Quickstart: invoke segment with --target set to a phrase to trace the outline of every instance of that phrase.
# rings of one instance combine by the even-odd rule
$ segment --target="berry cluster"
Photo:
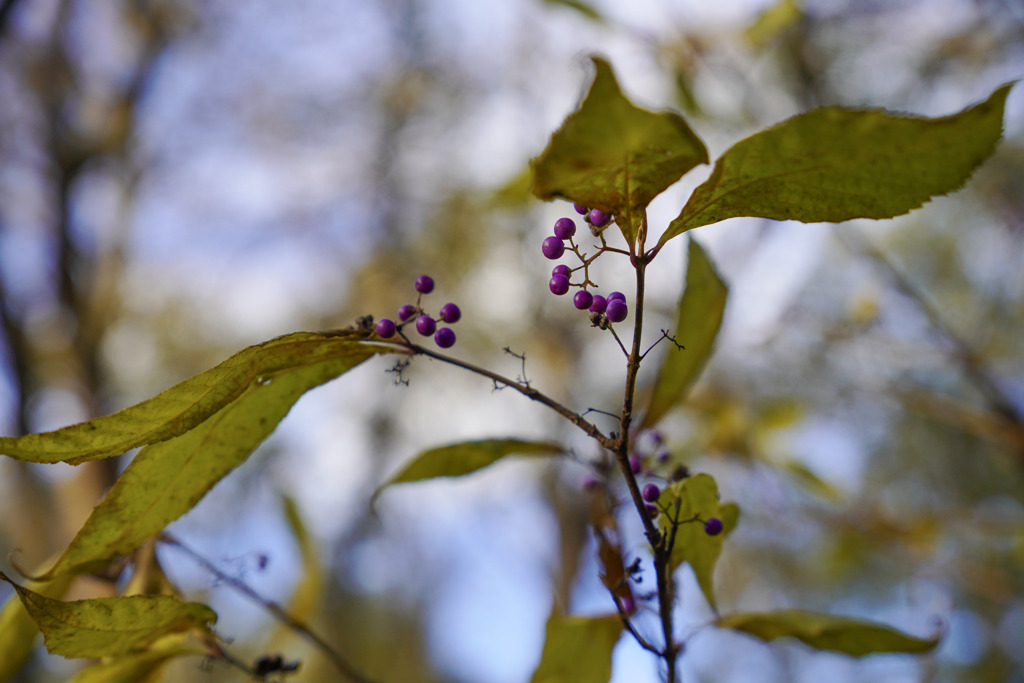
[[[418,333],[423,336],[433,336],[435,343],[442,348],[448,348],[454,345],[456,338],[455,332],[449,327],[438,327],[438,321],[454,325],[461,317],[461,311],[457,305],[449,302],[442,306],[436,319],[426,314],[420,304],[421,295],[432,293],[435,286],[433,278],[427,275],[420,275],[415,282],[415,288],[419,294],[416,305],[406,304],[400,307],[397,312],[398,323],[388,318],[380,319],[375,327],[376,334],[383,339],[388,339],[400,333],[404,325],[414,321],[414,325]]]
[[[653,474],[657,464],[664,465],[671,459],[671,453],[665,445],[663,434],[654,428],[640,433],[637,438],[634,454],[629,457],[629,465],[633,474],[639,476],[652,476],[665,481],[678,482],[688,477],[690,473],[687,467],[681,464],[675,467],[667,477]],[[665,508],[658,506],[662,496],[662,486],[654,482],[648,482],[642,486],[640,491],[648,513],[652,519],[657,518]],[[704,521],[699,518],[688,521],[703,521],[705,533],[710,536],[716,536],[724,532],[724,524],[720,519],[712,517]],[[592,477],[587,477],[583,483],[584,490],[590,491],[598,487],[598,481]]]
[[[573,270],[568,265],[560,264],[553,269],[549,284],[550,291],[557,296],[565,295],[571,287],[581,288],[573,297],[573,305],[579,310],[588,310],[595,325],[606,327],[608,322],[615,323],[623,321],[629,315],[625,295],[620,292],[613,292],[606,297],[593,294],[586,289],[588,282],[573,284],[569,281]],[[578,228],[572,218],[562,217],[555,222],[553,234],[544,239],[542,246],[542,255],[551,260],[560,259],[566,252],[566,241],[570,248],[583,262],[584,268],[590,263],[580,253],[573,239]],[[599,234],[601,229],[610,223],[612,216],[598,209],[589,209],[576,203],[575,210],[582,215],[594,234]]]

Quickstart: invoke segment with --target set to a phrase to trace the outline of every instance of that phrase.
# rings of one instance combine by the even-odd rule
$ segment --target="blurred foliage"
[[[362,314],[389,315],[409,298],[415,273],[434,272],[442,296],[461,304],[460,352],[514,375],[521,367],[500,348],[527,353],[530,380],[586,408],[614,405],[617,380],[584,370],[614,351],[547,295],[537,236],[555,213],[523,201],[525,164],[573,105],[580,73],[574,55],[599,48],[630,62],[623,83],[641,83],[643,101],[679,107],[716,157],[737,138],[815,105],[881,106],[933,115],[949,114],[1024,72],[1024,16],[1013,2],[771,2],[737,18],[701,18],[697,3],[667,3],[652,22],[609,3],[500,2],[500,28],[442,2],[320,3],[286,9],[267,3],[1,1],[0,16],[0,298],[3,434],[19,434],[109,413],[207,368],[242,346],[292,330],[337,327]],[[843,604],[925,635],[933,615],[950,620],[947,641],[918,671],[922,680],[1005,681],[1024,676],[1019,644],[1024,638],[1024,354],[1024,282],[1019,265],[1024,226],[1020,92],[1009,98],[1007,138],[964,191],[890,224],[847,224],[827,238],[786,296],[726,312],[722,339],[687,407],[666,418],[673,459],[714,472],[726,499],[743,501],[743,523],[725,545],[715,583],[721,607],[800,604],[824,612]],[[434,594],[450,595],[460,552],[444,547],[444,528],[428,533],[399,505],[368,516],[371,490],[425,442],[483,435],[471,426],[502,424],[485,406],[545,439],[557,424],[541,413],[509,408],[504,396],[424,364],[411,370],[412,388],[383,391],[383,373],[337,414],[336,431],[283,433],[179,530],[213,546],[270,517],[261,498],[268,488],[287,488],[312,523],[327,565],[317,624],[367,671],[387,671],[393,681],[482,680],[438,657]],[[36,566],[65,546],[122,464],[95,463],[52,477],[24,463],[0,462],[0,557],[18,548],[19,566]],[[817,227],[750,222],[698,229],[737,302],[777,281],[788,282]],[[558,512],[550,592],[566,605],[574,578],[597,573],[575,470],[545,475],[535,488],[539,504]],[[38,649],[15,681],[66,681],[72,670]],[[337,438],[321,448],[359,464],[330,479],[309,462],[313,438]],[[447,409],[423,407],[435,381],[465,389],[465,404],[446,392]],[[325,680],[326,663],[297,648],[301,680]],[[720,665],[737,658],[703,633],[693,644]],[[815,662],[814,655],[780,650],[778,671]],[[75,587],[78,598],[111,594],[106,579]],[[684,674],[718,680],[715,672],[683,657]],[[186,581],[195,592],[228,590],[208,577]],[[317,504],[355,498],[336,520]],[[169,671],[166,681],[196,677],[192,663]],[[417,575],[385,579],[389,567],[417,567]],[[669,320],[678,291],[665,291],[661,307]],[[217,669],[203,677],[238,681],[239,674]],[[312,484],[294,472],[302,461]],[[180,563],[168,575],[189,577]]]

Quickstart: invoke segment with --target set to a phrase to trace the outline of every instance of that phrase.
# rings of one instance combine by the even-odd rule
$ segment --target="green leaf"
[[[41,463],[65,462],[73,464],[119,455],[133,448],[160,442],[187,432],[259,384],[282,373],[339,355],[348,356],[355,343],[367,335],[356,333],[328,334],[303,332],[286,335],[245,349],[213,368],[182,382],[152,398],[114,414],[49,432],[15,437],[0,437],[0,453],[18,460]]]
[[[163,638],[152,645],[149,649],[124,655],[83,669],[66,683],[155,683],[160,680],[162,669],[171,659],[187,656],[208,656],[207,650],[197,644],[187,643],[185,635],[176,634]]]
[[[43,634],[46,647],[53,654],[71,658],[80,657],[96,658],[117,656],[143,649],[163,636],[198,629],[204,630],[217,619],[216,613],[207,606],[197,603],[183,602],[171,596],[153,595],[91,599],[68,602],[52,599],[16,584],[1,572],[0,579],[11,583],[32,619]]]
[[[718,159],[708,180],[696,189],[659,241],[659,245],[690,229],[741,216],[808,222],[839,222],[855,218],[889,218],[909,212],[936,196],[952,192],[963,185],[976,167],[990,156],[1001,136],[1005,100],[1013,84],[1003,85],[986,101],[951,116],[933,119],[892,113],[882,110],[853,110],[835,107],[821,108],[797,116],[740,141]]]
[[[622,620],[617,614],[598,617],[583,617],[552,614],[546,626],[545,642],[540,662],[531,679],[531,683],[608,683],[612,673],[612,652],[623,630]]]
[[[682,480],[664,491],[659,502],[662,508],[669,510],[669,514],[660,515],[659,520],[663,533],[670,534],[674,519],[679,521],[671,556],[671,566],[675,569],[684,562],[690,564],[706,600],[713,609],[718,610],[714,588],[713,573],[725,539],[737,525],[739,516],[739,507],[732,503],[720,504],[716,481],[708,474],[701,473]],[[716,536],[710,536],[704,532],[703,522],[718,517],[724,524],[724,531]],[[702,521],[686,521],[698,519]]]
[[[674,332],[677,342],[686,349],[669,348],[657,376],[649,406],[643,421],[643,427],[653,426],[674,406],[684,399],[689,389],[699,376],[711,355],[713,346],[721,325],[728,292],[728,288],[716,271],[703,248],[691,238],[689,244],[689,251],[685,290],[679,301]]]
[[[48,578],[128,553],[157,535],[167,525],[191,509],[219,480],[244,461],[273,430],[305,392],[339,376],[374,354],[376,350],[357,341],[303,335],[299,334],[298,349],[289,350],[291,362],[273,375],[265,375],[263,382],[253,382],[231,403],[189,431],[141,450],[117,480],[53,567],[42,578]]]
[[[20,600],[12,594],[0,610],[0,653],[4,653],[0,660],[0,683],[12,678],[21,668],[32,653],[39,629]],[[32,589],[49,598],[61,598],[70,587],[74,576],[68,575],[43,583],[30,582]]]
[[[939,642],[939,636],[923,639],[908,635],[885,625],[870,621],[792,609],[757,613],[738,613],[719,618],[713,625],[744,632],[766,641],[787,637],[793,637],[816,649],[832,651],[858,657],[874,653],[922,653],[931,651]]]
[[[456,477],[466,475],[488,466],[509,455],[554,455],[563,452],[562,445],[551,442],[535,442],[516,439],[488,439],[459,443],[435,448],[421,452],[400,470],[377,488],[373,495],[373,499],[377,498],[384,489],[395,484],[413,482],[440,477]]]
[[[592,86],[579,108],[566,119],[541,155],[531,161],[534,195],[543,200],[562,198],[614,214],[626,240],[631,244],[636,240],[648,203],[697,165],[708,162],[707,150],[680,115],[672,112],[655,113],[637,107],[622,93],[609,63],[600,58],[593,57],[596,73]]]

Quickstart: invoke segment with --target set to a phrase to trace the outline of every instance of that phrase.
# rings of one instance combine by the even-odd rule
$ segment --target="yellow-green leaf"
[[[685,290],[678,303],[676,324],[673,330],[677,343],[686,348],[679,349],[672,346],[667,351],[657,377],[648,409],[642,422],[645,427],[653,426],[674,406],[684,398],[711,356],[713,346],[721,325],[729,289],[716,271],[703,248],[691,238],[689,244],[689,251]]]
[[[612,676],[612,652],[623,630],[622,620],[617,614],[595,617],[567,616],[553,613],[547,622],[544,646],[540,662],[531,679],[531,683],[607,683]]]
[[[788,637],[795,638],[816,649],[832,651],[858,657],[874,653],[925,653],[935,648],[940,637],[926,638],[913,637],[883,624],[871,621],[794,609],[756,613],[738,613],[719,618],[713,625],[747,633],[765,641]]]
[[[188,379],[143,402],[113,414],[53,431],[16,437],[0,437],[0,453],[18,460],[42,463],[67,462],[73,464],[119,455],[133,448],[160,442],[187,432],[262,382],[295,368],[351,353],[354,344],[366,335],[357,333],[334,335],[300,332],[279,337],[245,349],[211,369]]]
[[[708,162],[707,150],[680,115],[672,112],[655,113],[636,107],[622,92],[609,63],[594,56],[596,75],[590,90],[577,110],[568,116],[540,156],[531,161],[534,195],[541,199],[562,198],[614,214],[627,242],[635,241],[643,218],[644,210],[651,201],[695,166]]]
[[[117,656],[143,649],[158,639],[173,633],[180,633],[194,629],[206,630],[217,618],[216,612],[200,603],[183,602],[173,597],[161,595],[100,598],[66,602],[50,598],[18,585],[1,572],[0,579],[12,584],[30,616],[44,636],[44,643],[51,653],[71,658],[81,657],[96,658]]]
[[[507,456],[514,455],[554,455],[562,452],[562,445],[551,442],[537,442],[514,439],[487,439],[459,443],[423,451],[390,478],[378,487],[373,496],[375,499],[385,488],[395,484],[419,481],[441,477],[456,477],[466,475],[488,466]]]
[[[83,669],[66,683],[155,683],[161,679],[162,670],[169,661],[178,657],[208,655],[206,649],[195,643],[187,643],[187,636],[183,634],[175,634],[161,639],[145,650],[120,656]]]
[[[714,570],[721,552],[724,539],[738,525],[739,507],[732,503],[720,504],[716,481],[709,474],[701,473],[682,480],[664,490],[659,504],[670,513],[660,515],[658,519],[664,533],[671,534],[674,519],[679,521],[671,556],[671,564],[674,569],[685,562],[691,566],[706,600],[713,609],[717,609],[717,602],[714,590]],[[712,518],[719,518],[723,523],[724,531],[716,536],[710,536],[704,532],[704,522]],[[679,506],[676,514],[676,498]],[[689,521],[698,518],[702,521]]]
[[[0,683],[3,683],[15,675],[32,653],[39,630],[35,623],[20,600],[13,593],[0,610],[0,654]],[[74,577],[69,575],[43,583],[30,582],[31,588],[46,597],[59,599],[68,591]]]
[[[234,401],[189,431],[141,450],[121,475],[54,566],[43,578],[47,578],[130,552],[158,534],[167,525],[192,508],[219,480],[244,461],[273,430],[305,392],[337,377],[371,356],[376,350],[354,341],[331,340],[320,336],[317,344],[315,339],[303,339],[300,343],[305,350],[305,360],[295,357],[288,367],[249,385]]]
[[[677,218],[671,222],[658,244],[691,229],[734,217],[746,216],[807,222],[839,222],[855,218],[885,219],[909,212],[935,196],[946,194],[960,188],[978,165],[990,156],[1001,136],[1005,101],[1013,83],[998,88],[989,99],[957,114],[938,119],[897,114],[882,110],[854,110],[835,107],[821,108],[797,116],[740,141],[718,159],[708,180],[695,190]]]

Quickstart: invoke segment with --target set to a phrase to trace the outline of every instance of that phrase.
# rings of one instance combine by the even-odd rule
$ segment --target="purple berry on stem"
[[[554,275],[549,282],[549,288],[552,293],[560,296],[566,294],[569,289],[569,278],[562,275]]]
[[[589,213],[590,223],[596,227],[603,227],[609,223],[611,219],[611,215],[604,212],[598,209],[594,209]]]
[[[461,311],[457,305],[449,302],[442,306],[439,312],[439,317],[446,323],[452,324],[461,319]]]
[[[614,291],[608,295],[607,299],[609,302],[616,299],[620,300],[624,302],[627,300],[625,296],[622,292]]]
[[[382,338],[386,339],[395,335],[397,330],[396,325],[391,319],[383,318],[376,324],[375,329],[377,335]]]
[[[442,348],[448,348],[455,344],[456,338],[454,331],[450,328],[446,327],[442,327],[435,332],[434,339],[435,343]]]
[[[604,313],[607,305],[607,301],[605,297],[601,295],[594,295],[592,303],[589,309],[591,312]]]
[[[557,220],[554,226],[554,235],[562,240],[570,239],[576,232],[576,226],[574,222],[571,218],[564,217]]]
[[[645,485],[642,491],[642,496],[645,501],[649,503],[653,503],[658,500],[661,494],[661,491],[658,485],[650,482],[649,484]]]
[[[660,510],[656,506],[648,503],[645,507],[649,515],[653,518],[657,517],[660,513]]]
[[[628,316],[628,308],[624,301],[617,299],[613,299],[608,301],[605,313],[609,320],[615,323],[623,321]]]
[[[562,264],[558,264],[552,271],[552,276],[562,275],[568,278],[571,274],[571,270],[568,265]]]
[[[573,304],[579,310],[584,310],[589,309],[593,302],[593,295],[583,289],[574,295]]]
[[[552,260],[555,260],[561,257],[564,253],[565,249],[563,241],[557,237],[551,236],[545,239],[542,244],[542,252],[545,257]]]
[[[405,322],[411,319],[415,315],[417,311],[416,307],[410,304],[406,304],[399,308],[397,314],[400,321]]]
[[[582,205],[578,203],[574,203],[574,208],[577,213],[581,215],[585,215],[589,213],[589,208]]]
[[[724,530],[724,526],[721,520],[717,518],[711,518],[704,524],[704,530],[707,535],[712,536],[717,536]]]
[[[428,294],[433,291],[435,284],[433,278],[427,275],[420,275],[415,282],[415,287],[417,291],[423,294]]]
[[[416,328],[419,333],[424,336],[431,336],[435,331],[436,327],[436,323],[434,319],[427,315],[423,315],[416,319]]]
[[[629,457],[629,463],[631,470],[634,474],[639,474],[642,468],[642,464],[641,459],[635,456]]]

